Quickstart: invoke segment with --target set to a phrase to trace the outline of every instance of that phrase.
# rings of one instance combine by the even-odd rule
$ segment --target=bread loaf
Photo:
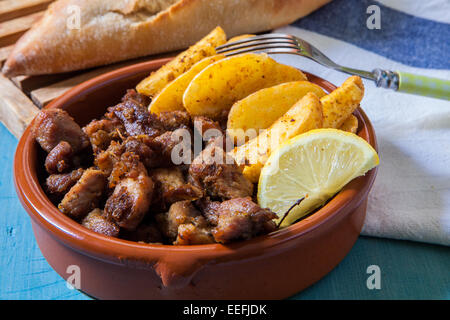
[[[108,64],[123,60],[185,48],[199,40],[218,25],[222,26],[229,37],[244,33],[253,33],[269,30],[292,22],[309,13],[331,0],[60,0],[50,5],[43,18],[19,40],[5,63],[2,71],[8,76],[45,74],[64,72]]]

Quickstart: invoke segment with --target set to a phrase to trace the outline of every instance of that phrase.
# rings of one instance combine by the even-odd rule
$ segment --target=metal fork
[[[263,52],[269,54],[294,54],[308,58],[326,67],[346,73],[374,81],[377,87],[392,89],[400,92],[404,92],[448,100],[450,100],[450,81],[446,80],[428,77],[397,71],[393,71],[378,69],[374,69],[372,72],[350,68],[339,65],[331,60],[315,47],[306,41],[292,35],[272,33],[247,38],[223,45],[216,48],[217,53],[231,56],[249,52]]]

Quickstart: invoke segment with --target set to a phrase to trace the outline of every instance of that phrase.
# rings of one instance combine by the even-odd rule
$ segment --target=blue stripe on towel
[[[396,61],[416,67],[442,69],[450,69],[450,24],[441,23],[409,15],[384,6],[377,2],[366,0],[335,0],[307,17],[296,21],[292,25],[298,27],[348,42]],[[366,26],[366,21],[369,16],[366,12],[368,5],[377,4],[381,10],[381,30],[369,30]]]

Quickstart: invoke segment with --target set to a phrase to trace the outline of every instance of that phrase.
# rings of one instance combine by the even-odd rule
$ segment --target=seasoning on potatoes
[[[216,47],[226,43],[226,35],[224,31],[221,27],[217,27],[209,34],[187,50],[181,53],[171,61],[143,80],[137,85],[136,90],[140,93],[152,97],[158,94],[166,85],[174,80],[180,75],[191,68],[196,63],[206,57],[211,56],[216,54]]]
[[[324,123],[323,124],[324,128],[339,128],[344,122],[355,110],[359,105],[364,95],[364,87],[361,78],[357,76],[351,76],[338,88],[328,95],[321,98],[321,102],[323,106]]]
[[[306,76],[299,70],[293,67],[278,63],[265,54],[260,54],[250,53],[230,57],[220,60],[207,67],[192,80],[185,92],[183,98],[183,102],[184,106],[189,113],[194,116],[204,115],[217,120],[224,113],[228,112],[234,103],[261,89],[269,87],[286,82],[306,80]]]
[[[253,129],[257,132],[267,128],[271,125],[291,108],[298,101],[309,92],[313,92],[320,98],[327,94],[318,86],[308,81],[296,81],[284,83],[268,88],[262,89],[235,103],[229,112],[227,126],[227,134],[239,145],[246,142],[247,134],[249,129]]]
[[[308,131],[314,129],[322,128],[323,124],[322,106],[319,99],[315,94],[310,92],[301,99],[265,131],[245,144],[234,149],[232,154],[238,164],[245,165],[243,173],[250,181],[257,183],[260,171],[273,150],[285,141],[297,135]]]
[[[340,130],[353,133],[356,133],[358,128],[358,119],[353,114],[349,116],[339,128]]]
[[[205,68],[211,64],[226,57],[223,55],[215,55],[203,59],[195,64],[187,71],[179,76],[173,81],[164,87],[160,93],[155,97],[149,107],[150,112],[158,114],[162,112],[182,110],[185,110],[183,103],[183,94],[193,78]]]

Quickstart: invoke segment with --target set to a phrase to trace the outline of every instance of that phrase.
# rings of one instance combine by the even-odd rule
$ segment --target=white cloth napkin
[[[377,87],[370,81],[364,81],[366,93],[361,105],[373,124],[376,131],[379,146],[380,164],[377,178],[370,194],[366,218],[362,233],[366,235],[450,245],[450,102],[441,100],[399,93]],[[450,72],[446,70],[421,69],[406,66],[351,44],[296,27],[289,26],[274,31],[295,35],[315,45],[333,60],[346,66],[368,70],[379,68],[409,72],[446,79],[450,79]],[[275,59],[283,63],[295,66],[324,78],[338,86],[349,76],[326,68],[301,57],[283,55],[273,55]]]

